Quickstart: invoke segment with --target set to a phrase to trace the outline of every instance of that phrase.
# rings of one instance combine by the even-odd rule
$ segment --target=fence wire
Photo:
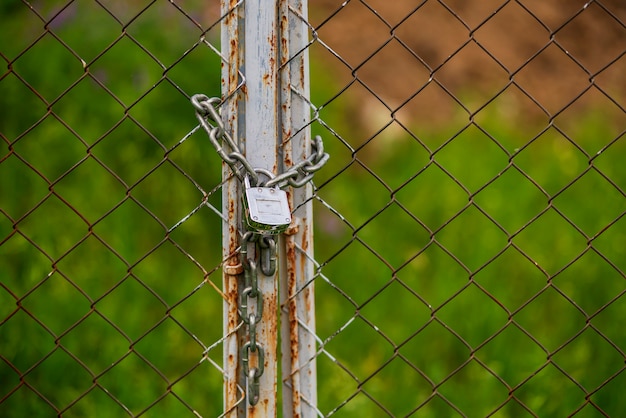
[[[315,277],[281,306],[285,311],[297,295],[316,287],[316,329],[310,329],[301,318],[292,318],[316,338],[315,358],[318,386],[315,410],[319,416],[619,416],[626,407],[621,391],[625,384],[626,232],[626,174],[621,170],[625,144],[626,7],[620,1],[434,1],[323,0],[310,5],[309,17],[296,13],[310,31],[312,132],[321,135],[332,159],[315,177]],[[198,91],[219,97],[220,82],[219,5],[203,1],[30,1],[5,1],[0,8],[0,55],[5,65],[0,76],[0,255],[0,416],[221,416],[224,379],[222,312],[221,187],[220,160],[198,128],[188,98]]]

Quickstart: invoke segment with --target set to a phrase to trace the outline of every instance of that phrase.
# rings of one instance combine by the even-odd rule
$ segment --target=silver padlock
[[[279,234],[285,231],[291,222],[291,213],[286,192],[276,187],[251,187],[248,176],[245,176],[244,181],[245,192],[243,198],[245,223],[248,230],[264,234]]]

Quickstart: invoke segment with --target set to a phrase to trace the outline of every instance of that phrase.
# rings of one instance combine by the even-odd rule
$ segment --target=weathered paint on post
[[[238,230],[241,224],[239,197],[239,190],[237,179],[233,177],[228,164],[222,163],[222,178],[227,179],[222,190],[223,211],[226,215],[228,221],[223,223],[222,234],[222,254],[225,265],[223,269],[223,290],[226,296],[223,308],[224,347],[223,352],[224,376],[224,416],[231,418],[245,417],[245,404],[244,395],[245,381],[241,378],[240,353],[243,337],[241,323],[238,312],[238,295],[241,281],[237,274],[239,261],[236,255],[239,243]],[[242,56],[238,41],[243,13],[239,2],[235,0],[222,0],[221,5],[221,13],[224,18],[221,24],[222,78],[222,101],[221,114],[225,128],[230,132],[233,138],[238,138],[243,122],[239,115],[242,92],[240,72]]]
[[[278,132],[279,128],[278,97],[278,81],[277,72],[278,66],[277,5],[275,1],[245,1],[244,6],[244,44],[245,110],[245,130],[239,138],[241,146],[248,160],[254,168],[266,169],[275,174],[278,172]],[[260,275],[258,284],[259,290],[262,294],[264,303],[262,320],[257,324],[257,340],[264,347],[265,355],[264,372],[260,379],[260,394],[258,403],[252,406],[247,403],[247,417],[275,417],[277,413],[277,377],[278,289],[277,278]]]
[[[223,97],[222,118],[252,166],[278,174],[310,154],[310,110],[308,102],[308,58],[305,47],[308,42],[308,28],[306,24],[306,0],[276,0],[271,4],[230,0],[222,0],[222,52],[223,60],[222,83]],[[281,292],[280,303],[282,315],[283,417],[311,417],[317,415],[314,321],[312,245],[311,184],[289,192],[291,208],[298,207],[292,227],[279,243]],[[228,213],[228,223],[224,225],[224,289],[227,299],[224,309],[224,360],[226,381],[225,390],[225,417],[277,417],[277,401],[278,277],[259,276],[259,286],[264,302],[263,317],[257,326],[257,341],[264,347],[264,372],[260,380],[259,402],[252,407],[243,397],[246,386],[246,377],[242,375],[240,350],[247,338],[238,313],[238,293],[242,284],[236,273],[239,269],[238,251],[241,225],[240,187],[229,171],[228,165],[224,165],[224,178],[230,178],[223,188],[224,211]]]
[[[313,279],[314,275],[312,236],[312,186],[308,184],[301,188],[293,189],[290,195],[290,206],[297,209],[294,214],[295,223],[285,236],[282,251],[283,267],[280,271],[281,294],[281,308],[283,417],[317,417],[316,367],[315,320]],[[308,56],[306,47],[308,43],[307,8],[306,0],[279,0],[280,48],[280,80],[281,142],[283,146],[283,171],[310,154],[310,107],[305,98],[309,98]]]

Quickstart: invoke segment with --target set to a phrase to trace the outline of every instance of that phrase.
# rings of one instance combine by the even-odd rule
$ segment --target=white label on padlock
[[[246,189],[246,196],[249,207],[249,213],[251,220],[257,223],[268,225],[282,225],[291,223],[291,215],[287,198],[286,192],[276,188],[256,187]]]

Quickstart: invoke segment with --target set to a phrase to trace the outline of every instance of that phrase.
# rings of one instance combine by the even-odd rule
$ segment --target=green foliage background
[[[527,122],[496,106],[483,110],[469,126],[466,113],[455,115],[445,127],[416,125],[375,136],[356,126],[352,116],[360,104],[348,92],[331,101],[341,88],[313,53],[312,100],[321,109],[312,131],[322,134],[332,159],[316,177],[316,258],[320,264],[316,287],[317,332],[327,353],[318,357],[319,407],[322,413],[362,417],[407,416],[424,403],[414,416],[486,416],[510,400],[495,416],[539,416],[567,416],[580,408],[579,416],[601,416],[586,399],[614,417],[626,408],[621,392],[624,385],[626,250],[623,112],[610,105],[558,120],[552,127]],[[119,21],[95,3],[76,2],[54,18],[60,4],[34,3],[49,27],[18,0],[0,5],[0,50],[5,68],[0,79],[0,132],[3,141],[0,171],[0,415],[46,417],[63,410],[63,417],[138,415],[153,416],[219,416],[222,406],[222,374],[203,357],[204,348],[222,338],[221,296],[205,279],[220,284],[220,218],[205,206],[177,228],[170,229],[195,208],[220,182],[220,161],[201,131],[177,145],[196,124],[187,96],[197,92],[219,95],[220,57],[199,40],[203,32],[169,2],[157,2],[133,21],[143,6],[137,2],[109,2]],[[200,23],[215,22],[198,1],[186,4],[184,10]],[[208,358],[221,364],[221,348],[209,351]],[[208,202],[220,208],[219,193],[210,193]],[[217,43],[216,28],[206,36]]]

